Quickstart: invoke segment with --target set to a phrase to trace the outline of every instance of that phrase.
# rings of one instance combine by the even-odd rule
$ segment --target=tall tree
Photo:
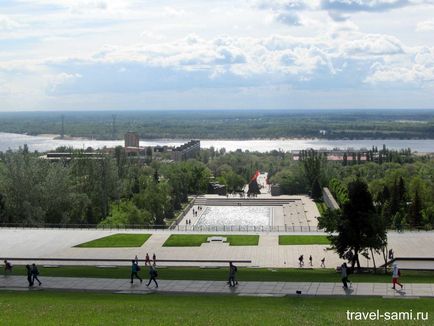
[[[419,192],[416,188],[414,196],[409,209],[409,214],[410,224],[414,227],[420,227],[422,224],[422,203],[421,199],[419,195]]]
[[[320,226],[325,228],[328,233],[333,247],[341,258],[348,259],[351,263],[353,269],[356,264],[359,269],[360,267],[359,255],[365,252],[369,249],[379,250],[383,246],[387,239],[386,234],[386,226],[381,221],[376,213],[371,196],[367,184],[359,179],[348,184],[348,201],[344,204],[341,212],[335,213],[336,223],[330,223],[330,218],[326,221],[320,217]]]
[[[319,182],[321,179],[321,173],[322,167],[326,162],[323,155],[312,149],[312,150],[302,152],[302,164],[305,176],[309,185],[311,194],[313,194],[313,189],[315,185],[316,188],[315,182]]]

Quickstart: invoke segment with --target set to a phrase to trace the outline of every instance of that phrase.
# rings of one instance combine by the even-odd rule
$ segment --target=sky
[[[0,0],[0,111],[41,110],[137,110],[142,109],[165,110],[188,109],[257,109],[434,108],[434,0],[207,0],[146,1],[142,0]]]

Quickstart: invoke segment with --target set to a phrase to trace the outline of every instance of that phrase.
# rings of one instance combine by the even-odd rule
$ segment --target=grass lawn
[[[121,234],[116,234],[94,240],[84,243],[78,245],[75,247],[86,248],[100,248],[123,247],[139,247],[143,245],[149,238],[152,234],[125,234],[119,233]]]
[[[176,234],[172,234],[166,241],[162,246],[169,247],[195,247],[199,246],[203,243],[206,243],[208,238],[212,236],[221,236],[227,238],[227,242],[229,242],[231,246],[257,246],[259,239],[259,235],[212,235],[208,234],[204,235],[200,234],[195,235],[189,234],[190,235]]]
[[[334,269],[297,269],[293,268],[287,269],[247,268],[239,267],[238,277],[240,281],[255,281],[304,282],[340,282],[340,276]],[[41,281],[46,276],[68,277],[127,278],[130,276],[130,267],[126,266],[114,268],[98,268],[91,266],[67,266],[56,268],[46,268],[39,266]],[[203,269],[192,267],[171,267],[159,269],[159,278],[167,280],[212,280],[223,281],[227,280],[228,272],[227,268],[209,269]],[[434,283],[434,272],[430,271],[403,271],[402,280],[403,283]],[[383,274],[351,274],[349,278],[353,282],[386,283],[391,281],[391,276]],[[18,275],[25,275],[25,270],[24,266],[14,266],[13,274]],[[141,273],[147,273],[145,270]]]
[[[327,238],[327,236],[311,235],[280,235],[279,238],[279,245],[326,245],[330,244],[330,242]]]
[[[346,310],[367,312],[376,311],[387,312],[399,311],[428,312],[431,321],[434,312],[434,299],[427,298],[410,300],[363,297],[340,298],[336,297],[293,297],[269,298],[224,296],[158,295],[160,294],[142,295],[52,292],[46,291],[16,292],[5,292],[0,292],[1,324],[8,325],[196,325],[329,325],[341,324],[349,325],[353,323],[347,320]],[[393,322],[393,325],[410,325],[409,321]],[[369,321],[369,325],[374,324],[384,324],[384,321]]]
[[[327,205],[322,201],[316,201],[315,203],[321,216],[323,216],[325,212],[327,209]]]

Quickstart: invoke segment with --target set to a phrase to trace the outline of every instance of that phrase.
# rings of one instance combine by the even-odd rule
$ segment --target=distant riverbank
[[[255,140],[201,140],[201,147],[206,148],[214,147],[216,149],[224,148],[228,151],[234,151],[238,149],[251,151],[266,152],[274,150],[286,151],[309,149],[332,149],[336,148],[345,149],[360,149],[364,148],[368,149],[374,146],[381,148],[384,144],[388,148],[397,150],[410,148],[413,151],[417,152],[430,153],[434,153],[434,140],[403,140],[399,139],[347,140],[302,139],[286,139],[266,140],[253,139]],[[0,133],[0,151],[5,151],[9,149],[14,150],[18,149],[26,144],[31,151],[41,151],[39,152],[51,151],[60,146],[72,147],[78,149],[112,147],[123,145],[123,140],[109,140],[69,139],[53,139],[53,135],[37,136],[32,136],[20,134],[6,133]],[[179,146],[187,140],[173,139],[140,140],[140,146]]]

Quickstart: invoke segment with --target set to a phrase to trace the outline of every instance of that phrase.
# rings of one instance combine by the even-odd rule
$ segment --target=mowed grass
[[[330,242],[327,238],[327,236],[313,235],[280,235],[279,238],[279,245],[326,245],[330,244]]]
[[[124,247],[139,247],[143,245],[149,238],[152,234],[125,234],[119,233],[121,234],[116,234],[94,240],[77,245],[76,247],[85,248],[103,248]]]
[[[298,269],[294,268],[282,269],[254,268],[238,267],[238,278],[240,281],[279,282],[340,282],[340,274],[333,269]],[[130,276],[130,266],[125,266],[113,268],[99,268],[91,266],[65,266],[57,268],[46,268],[39,265],[40,276],[42,283],[44,276],[64,277],[105,278],[128,279]],[[170,280],[208,280],[223,281],[227,280],[228,274],[228,268],[207,269],[203,269],[195,267],[170,267],[159,269],[159,279]],[[404,270],[400,280],[404,283],[434,283],[434,271],[410,271]],[[391,274],[353,274],[349,275],[350,280],[355,283],[387,283],[391,282]],[[13,275],[22,275],[24,284],[26,271],[24,266],[14,266]],[[147,271],[144,269],[141,275],[146,275]]]
[[[268,298],[232,296],[215,296],[165,295],[155,294],[143,295],[36,291],[29,292],[0,292],[1,324],[8,325],[197,325],[333,325],[351,325],[355,322],[347,320],[347,310],[352,311],[374,312],[398,311],[428,312],[431,321],[434,311],[434,299],[427,298],[410,300],[394,299],[386,299],[375,297],[352,297],[348,298],[330,297],[294,297]],[[392,325],[410,325],[410,321],[396,321]],[[369,321],[369,325],[377,324],[382,325],[384,321]]]
[[[232,246],[257,246],[259,241],[259,235],[216,235],[204,234],[206,235],[198,234],[190,234],[186,235],[182,234],[172,234],[166,241],[162,246],[169,247],[194,247],[201,246],[202,243],[206,243],[208,238],[214,236],[225,237],[228,243]]]

